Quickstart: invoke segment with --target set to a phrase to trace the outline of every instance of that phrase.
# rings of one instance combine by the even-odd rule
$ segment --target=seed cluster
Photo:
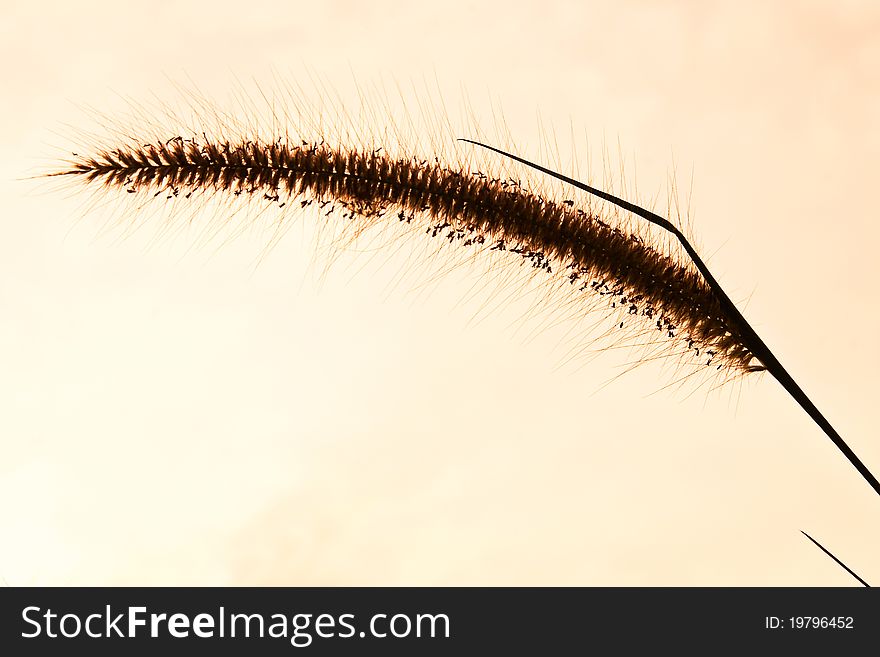
[[[80,176],[90,183],[171,197],[202,192],[255,196],[283,207],[317,205],[325,215],[340,210],[347,219],[369,222],[390,218],[402,222],[424,221],[428,237],[515,254],[536,270],[563,277],[580,291],[606,297],[611,308],[621,308],[667,338],[680,340],[709,366],[749,372],[753,357],[713,293],[699,273],[633,236],[576,207],[572,201],[555,202],[527,190],[518,180],[494,178],[423,159],[391,157],[379,149],[372,151],[331,147],[323,142],[291,144],[282,138],[271,143],[250,140],[234,141],[174,137],[166,141],[101,151],[91,157],[77,156],[69,168],[59,173]]]

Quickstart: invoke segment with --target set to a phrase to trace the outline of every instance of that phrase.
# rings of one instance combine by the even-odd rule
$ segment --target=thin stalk
[[[874,490],[880,496],[880,482],[857,456],[795,381],[739,311],[679,229],[668,220],[656,214],[613,195],[494,147],[468,139],[460,139],[466,142],[488,149],[546,174],[614,204],[667,230],[677,238],[716,296],[728,317],[734,322],[743,342],[764,367],[782,386],[824,432]]]
[[[864,586],[870,588],[869,584],[852,570],[832,553],[816,540],[801,529],[801,533],[846,571]]]

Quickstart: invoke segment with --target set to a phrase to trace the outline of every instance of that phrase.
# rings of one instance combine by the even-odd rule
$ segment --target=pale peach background
[[[710,395],[660,391],[669,380],[650,366],[602,387],[622,362],[610,354],[580,368],[560,366],[559,334],[551,330],[526,340],[535,325],[519,323],[516,303],[475,324],[468,321],[484,299],[461,304],[470,283],[453,275],[427,295],[415,294],[393,263],[359,270],[358,258],[343,261],[318,283],[307,240],[291,234],[255,269],[259,236],[192,251],[185,238],[155,242],[148,231],[117,241],[77,214],[81,202],[21,179],[46,163],[82,115],[76,106],[117,107],[118,95],[175,99],[172,81],[193,78],[205,92],[221,94],[237,80],[295,79],[306,69],[331,82],[382,75],[401,81],[437,78],[444,88],[500,100],[513,135],[533,144],[537,120],[577,129],[637,156],[639,189],[664,196],[673,161],[686,187],[693,170],[692,222],[713,268],[781,359],[869,466],[880,473],[877,421],[879,222],[875,199],[880,157],[880,10],[875,2],[710,3],[574,2],[325,2],[6,2],[0,23],[3,70],[0,261],[0,574],[8,584],[343,584],[850,585],[852,580],[799,535],[810,531],[870,581],[880,582],[880,500],[771,378]]]

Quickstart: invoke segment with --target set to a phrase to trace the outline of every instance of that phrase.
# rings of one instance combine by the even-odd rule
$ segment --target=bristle
[[[264,200],[282,206],[302,208],[314,204],[341,212],[345,220],[363,226],[392,221],[421,225],[426,236],[488,251],[505,251],[549,278],[565,284],[579,296],[603,297],[612,309],[625,309],[626,316],[639,320],[644,328],[680,346],[680,353],[692,353],[710,369],[744,374],[755,369],[753,356],[713,293],[698,272],[635,235],[626,232],[570,200],[558,201],[531,191],[515,180],[493,177],[435,158],[430,161],[413,155],[392,157],[382,148],[368,150],[318,141],[293,143],[282,137],[271,142],[257,139],[215,139],[202,137],[130,142],[121,147],[100,149],[90,156],[76,156],[68,168],[53,174],[79,178],[91,186],[170,198],[197,193]]]

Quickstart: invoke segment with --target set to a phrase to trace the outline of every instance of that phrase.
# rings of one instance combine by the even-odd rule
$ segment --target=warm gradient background
[[[636,154],[639,188],[664,199],[673,161],[684,186],[695,176],[690,205],[695,231],[717,275],[789,369],[869,467],[880,472],[877,426],[878,236],[876,193],[880,155],[880,11],[876,2],[719,3],[577,2],[492,3],[290,2],[4,2],[0,32],[3,72],[0,256],[0,573],[8,584],[361,584],[848,585],[854,582],[799,534],[808,530],[871,582],[880,582],[880,500],[791,399],[769,377],[711,395],[658,391],[670,380],[649,366],[602,388],[622,361],[614,355],[561,369],[560,333],[551,329],[529,340],[516,303],[475,324],[468,321],[485,299],[461,303],[472,281],[454,276],[421,295],[417,279],[395,283],[400,264],[360,268],[359,258],[345,258],[319,283],[308,240],[291,234],[255,269],[263,244],[257,236],[192,251],[185,237],[156,243],[148,230],[120,242],[77,213],[81,202],[21,179],[43,165],[83,116],[77,106],[120,107],[119,95],[176,99],[171,81],[193,78],[206,94],[224,95],[235,80],[295,79],[307,69],[331,83],[381,75],[404,81],[437,78],[454,107],[460,85],[474,98],[500,100],[512,133],[534,154],[537,117]]]

